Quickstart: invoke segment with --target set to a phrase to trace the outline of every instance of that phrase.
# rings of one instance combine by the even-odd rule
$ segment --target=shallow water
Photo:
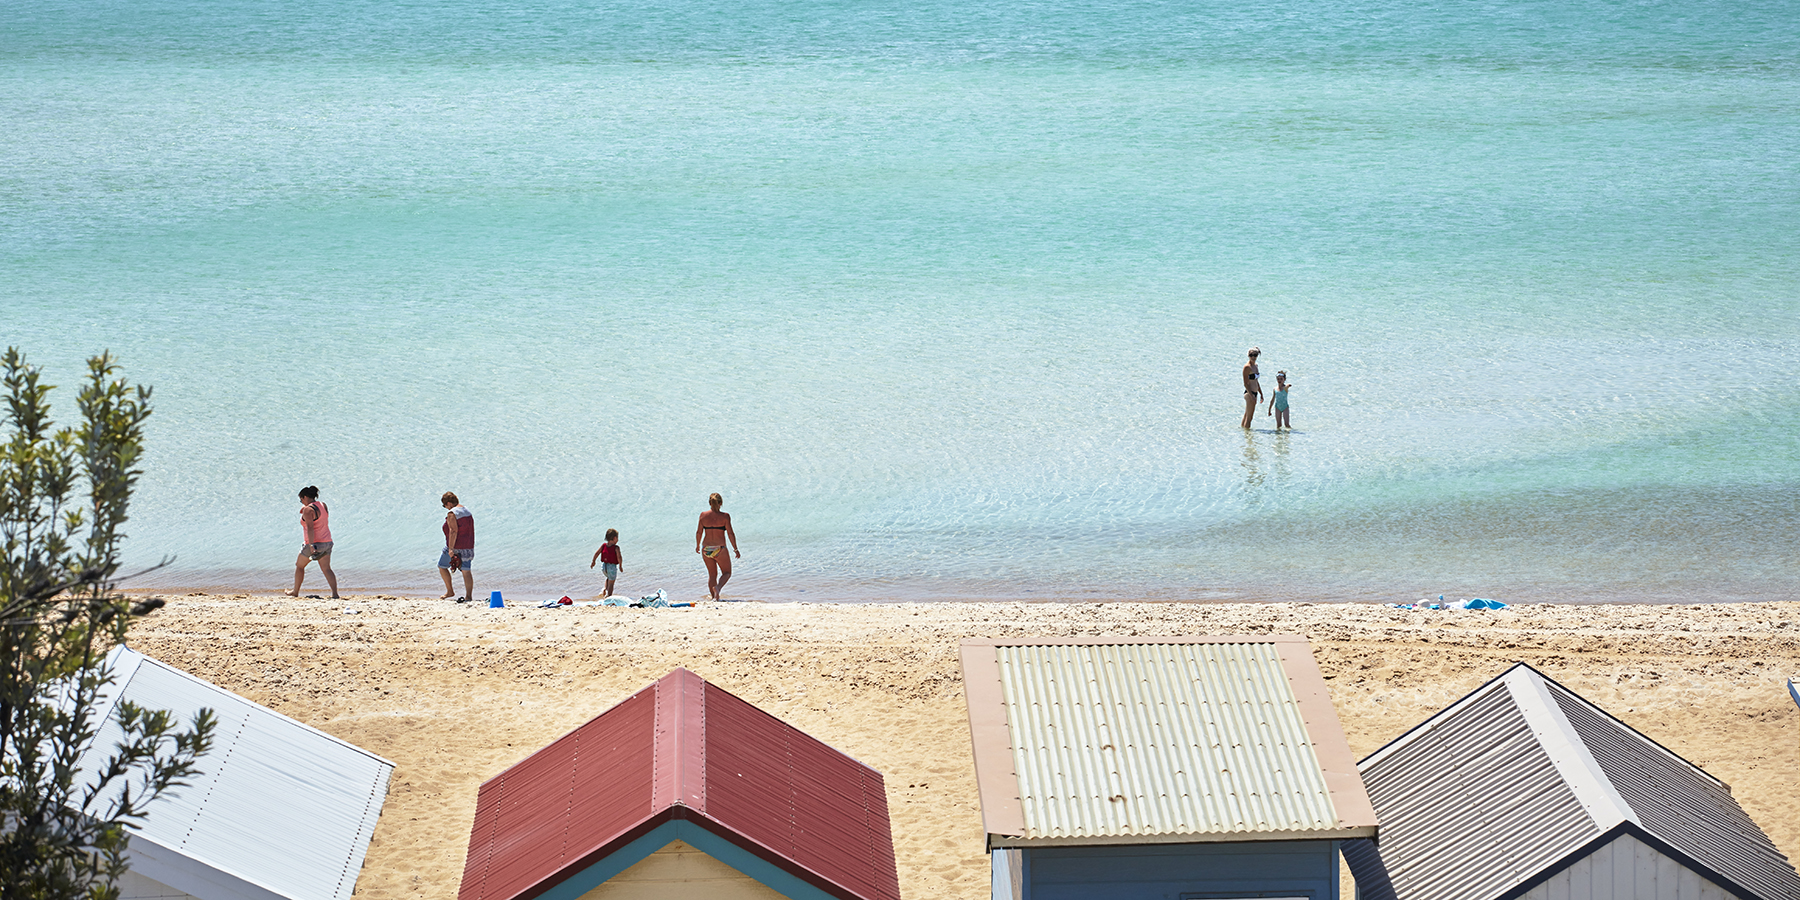
[[[440,491],[455,490],[478,515],[480,588],[548,594],[596,588],[586,563],[607,526],[622,530],[628,592],[700,590],[688,535],[709,491],[724,492],[746,552],[733,584],[747,597],[836,599],[1048,595],[1158,597],[1714,599],[1800,597],[1800,192],[1800,30],[1780,3],[1731,3],[1704,17],[1676,4],[1174,4],[1085,7],[807,3],[497,8],[445,0],[370,11],[354,4],[22,3],[0,55],[0,334],[72,386],[83,356],[107,347],[157,393],[149,464],[133,516],[132,562],[178,559],[139,584],[281,586],[297,541],[295,489],[317,483],[331,508],[346,589],[432,590]],[[1294,434],[1240,431],[1237,368],[1248,345],[1294,376]]]

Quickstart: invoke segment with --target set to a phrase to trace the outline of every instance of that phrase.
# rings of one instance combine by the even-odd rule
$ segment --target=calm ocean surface
[[[284,587],[299,538],[295,490],[316,483],[330,508],[345,590],[435,591],[441,491],[459,493],[478,519],[478,587],[525,599],[599,589],[586,564],[607,526],[623,532],[624,592],[699,597],[705,580],[690,538],[708,492],[723,492],[745,553],[728,594],[769,600],[974,597],[1687,600],[1800,598],[1800,21],[1789,2],[1127,2],[1092,4],[901,2],[568,3],[11,0],[0,13],[0,337],[51,371],[61,420],[73,420],[81,359],[106,348],[156,391],[150,457],[130,528],[133,563],[178,557],[138,586]],[[1239,430],[1238,367],[1251,344],[1293,377],[1293,434]]]

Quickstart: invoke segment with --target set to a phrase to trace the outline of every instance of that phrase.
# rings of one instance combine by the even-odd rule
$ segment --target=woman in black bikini
[[[1258,376],[1257,359],[1260,353],[1259,348],[1253,347],[1248,350],[1248,361],[1242,370],[1245,395],[1246,409],[1241,424],[1244,429],[1250,429],[1254,415],[1262,397]]]
[[[700,515],[696,535],[696,552],[702,555],[708,571],[710,599],[721,600],[720,593],[731,575],[733,556],[741,558],[729,515],[721,511],[723,497],[718,493],[712,493],[709,498],[710,510]],[[728,539],[732,555],[725,554]]]

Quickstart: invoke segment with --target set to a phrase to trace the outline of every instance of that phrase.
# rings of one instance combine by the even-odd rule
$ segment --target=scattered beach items
[[[501,591],[496,590],[491,593],[488,608],[502,608],[505,606]]]
[[[1480,897],[1565,897],[1577,900],[1608,898],[1740,897],[1761,900],[1800,897],[1800,875],[1718,779],[1526,664],[1519,663],[1368,756],[1358,765],[1380,821],[1380,841],[1353,840],[1342,847],[1360,895],[1416,900]],[[1480,834],[1480,858],[1472,865],[1469,844],[1442,836]]]
[[[354,608],[346,607],[341,611],[345,614],[358,614],[360,611]]]
[[[547,600],[537,605],[537,608],[586,607],[621,607],[646,609],[659,608],[692,608],[695,604],[691,601],[673,601],[669,599],[664,589],[659,589],[653,593],[634,600],[616,595],[592,601],[576,601],[566,595],[559,599]]]
[[[1446,601],[1441,594],[1437,601],[1421,600],[1408,603],[1389,603],[1385,605],[1391,608],[1407,611],[1415,611],[1428,610],[1432,611],[1461,609],[1466,610],[1495,610],[1506,609],[1509,605],[1501,601],[1482,598],[1471,598],[1460,602],[1454,601]]]
[[[899,900],[900,896],[883,774],[684,669],[677,669],[485,783],[476,796],[460,900],[507,900],[543,896],[747,896],[857,900]],[[691,894],[668,888],[654,895],[646,871],[681,873]],[[590,849],[581,854],[553,852],[575,844]],[[575,753],[575,746],[614,749]]]

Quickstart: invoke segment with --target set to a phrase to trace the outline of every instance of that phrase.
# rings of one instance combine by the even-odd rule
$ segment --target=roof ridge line
[[[1643,827],[1635,812],[1615,787],[1550,692],[1546,677],[1528,665],[1514,666],[1501,677],[1520,712],[1553,766],[1600,831],[1610,830],[1624,820]]]
[[[678,668],[654,683],[655,703],[653,751],[654,785],[651,799],[652,813],[676,804],[704,812],[706,795],[705,776],[705,708],[708,683],[698,675],[684,668]],[[693,702],[684,702],[691,696]]]

